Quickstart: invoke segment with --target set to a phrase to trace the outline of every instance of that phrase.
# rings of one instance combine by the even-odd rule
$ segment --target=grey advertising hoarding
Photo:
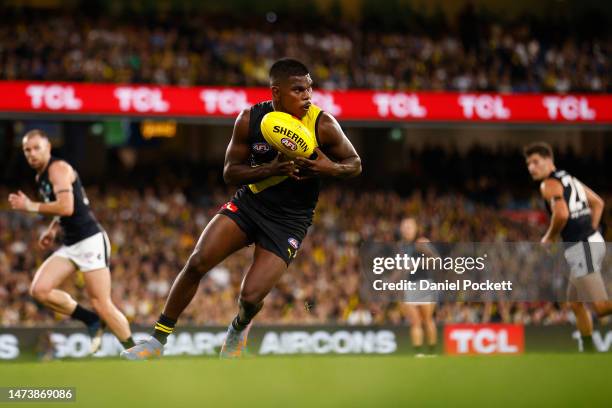
[[[259,356],[308,355],[397,355],[412,353],[408,326],[331,326],[254,326],[250,333],[248,350],[250,354]],[[0,361],[45,358],[88,358],[89,338],[82,329],[66,328],[0,328]],[[176,334],[170,336],[164,352],[165,356],[217,356],[225,335],[225,327],[180,327]],[[574,327],[567,325],[551,326],[525,326],[525,352],[576,352],[579,348],[579,335]],[[593,339],[599,352],[612,352],[612,326],[603,326],[594,331]],[[97,358],[117,357],[122,348],[114,336],[106,332],[101,349],[93,356]],[[149,328],[134,327],[134,336],[136,340],[147,338]],[[443,353],[445,340],[442,325],[439,329],[438,353]]]

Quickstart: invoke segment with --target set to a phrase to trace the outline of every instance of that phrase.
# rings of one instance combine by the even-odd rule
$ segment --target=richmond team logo
[[[232,201],[228,202],[221,207],[221,209],[226,209],[233,213],[236,213],[238,210],[238,208]]]
[[[297,149],[297,144],[291,140],[287,138],[282,138],[281,141],[282,144],[286,147],[292,151],[298,150]]]
[[[259,153],[262,154],[266,153],[270,150],[270,146],[266,143],[254,143],[252,146],[252,148],[255,153]]]
[[[295,249],[297,250],[299,246],[300,242],[294,238],[289,238],[288,241],[289,245]]]

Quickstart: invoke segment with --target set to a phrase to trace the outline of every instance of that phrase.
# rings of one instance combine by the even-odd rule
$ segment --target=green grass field
[[[57,361],[46,363],[22,362],[0,364],[0,386],[76,386],[77,403],[51,403],[43,406],[97,407],[192,407],[259,406],[308,407],[452,406],[493,406],[497,407],[542,406],[610,406],[609,389],[612,372],[612,353],[593,355],[565,354],[530,354],[519,356],[438,357],[419,359],[409,356],[394,357],[354,356],[322,357],[282,357],[252,358],[239,361],[222,361],[204,358],[171,358],[147,362],[127,362],[115,360]],[[29,402],[17,406],[33,406]],[[10,404],[0,403],[0,408]]]

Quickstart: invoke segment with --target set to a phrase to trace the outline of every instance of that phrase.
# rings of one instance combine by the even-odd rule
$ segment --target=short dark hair
[[[289,58],[284,58],[278,60],[274,62],[269,71],[269,78],[271,84],[277,82],[277,81],[286,79],[292,76],[304,76],[309,74],[308,68],[301,62],[295,59]]]
[[[44,131],[40,129],[33,129],[29,131],[22,137],[24,138],[28,138],[34,136],[38,136],[48,140],[49,139],[48,136],[45,131]]]
[[[538,154],[543,157],[548,158],[554,159],[553,149],[548,143],[542,142],[534,142],[524,147],[523,152],[525,158],[527,158],[533,154]]]

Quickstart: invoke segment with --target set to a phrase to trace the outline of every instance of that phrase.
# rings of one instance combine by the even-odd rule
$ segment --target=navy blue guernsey
[[[75,180],[72,184],[72,192],[74,200],[74,209],[71,216],[60,217],[60,224],[64,233],[63,240],[63,245],[72,245],[103,230],[95,218],[89,206],[89,201],[86,195],[77,172],[75,171]],[[52,156],[43,173],[36,177],[38,192],[45,203],[56,201],[53,186],[49,179],[48,170],[52,163],[61,160]]]
[[[564,170],[557,170],[552,173],[548,177],[559,181],[563,187],[563,197],[567,204],[569,212],[569,217],[566,224],[561,232],[561,236],[564,242],[578,242],[587,241],[587,238],[595,232],[592,226],[591,207],[590,209],[585,190],[579,181]],[[550,216],[552,213],[549,202],[545,202],[547,210]]]
[[[267,213],[272,218],[290,219],[296,221],[311,222],[318,199],[320,187],[320,179],[315,177],[299,181],[291,178],[274,176],[254,184],[244,185],[237,191],[236,198],[245,199],[257,205],[261,212]],[[260,125],[264,115],[274,110],[271,100],[251,106],[250,115],[248,141],[250,152],[249,162],[253,167],[268,163],[275,159],[278,153],[266,141],[261,132]],[[317,111],[314,120],[310,119],[313,115],[306,115],[302,120],[306,125],[309,121],[315,132],[321,112]]]

